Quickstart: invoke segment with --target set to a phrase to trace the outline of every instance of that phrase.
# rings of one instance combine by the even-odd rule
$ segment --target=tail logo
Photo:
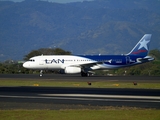
[[[131,52],[126,55],[136,55],[143,56],[143,57],[147,56],[149,48],[150,38],[151,40],[151,34],[145,34],[141,39],[131,51]]]
[[[144,47],[147,51],[148,50],[148,46],[146,45],[150,42],[148,40],[147,42],[144,38],[140,43],[140,45],[138,49],[138,50]]]

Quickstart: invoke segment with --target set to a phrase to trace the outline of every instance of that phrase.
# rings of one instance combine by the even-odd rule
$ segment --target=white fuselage
[[[52,69],[50,70],[57,69],[65,69],[65,67],[72,66],[79,67],[81,65],[96,63],[97,61],[81,57],[69,55],[65,55],[61,56],[62,55],[58,55],[50,56],[52,55],[47,55],[45,56],[37,56],[32,58],[28,61],[23,64],[24,67],[30,69]],[[97,66],[97,67],[94,68],[101,68]]]

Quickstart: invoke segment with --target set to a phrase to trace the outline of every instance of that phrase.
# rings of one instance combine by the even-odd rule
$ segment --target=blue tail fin
[[[141,39],[136,45],[127,55],[135,55],[144,57],[148,55],[149,45],[151,38],[151,34],[145,34]]]

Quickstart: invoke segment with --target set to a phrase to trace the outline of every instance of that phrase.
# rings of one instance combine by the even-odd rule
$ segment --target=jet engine
[[[67,67],[64,69],[64,73],[68,74],[72,74],[81,73],[81,68],[79,67]]]

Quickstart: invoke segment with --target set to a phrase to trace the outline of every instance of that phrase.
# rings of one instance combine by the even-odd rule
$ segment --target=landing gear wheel
[[[87,77],[91,75],[89,73],[81,72],[81,76],[83,77]]]

